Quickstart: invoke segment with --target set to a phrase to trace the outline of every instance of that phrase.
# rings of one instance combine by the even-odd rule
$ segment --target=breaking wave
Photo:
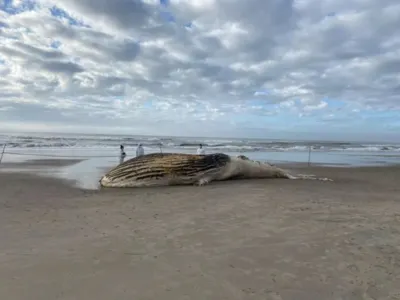
[[[97,148],[101,149],[108,148],[118,148],[121,143],[127,148],[132,147],[136,147],[138,143],[142,143],[145,148],[191,149],[197,148],[200,143],[210,151],[214,152],[218,151],[225,152],[300,152],[309,151],[310,146],[312,151],[329,152],[333,151],[360,152],[400,152],[400,144],[381,144],[365,143],[337,142],[313,141],[315,142],[303,141],[287,141],[251,139],[226,139],[194,138],[165,137],[123,136],[87,135],[41,135],[0,135],[0,144],[7,143],[7,147],[16,148]]]

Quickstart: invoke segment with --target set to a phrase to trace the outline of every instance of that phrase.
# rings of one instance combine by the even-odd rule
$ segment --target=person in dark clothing
[[[120,145],[120,163],[121,163],[123,162],[125,157],[126,157],[126,154],[124,150],[124,146],[122,145]]]

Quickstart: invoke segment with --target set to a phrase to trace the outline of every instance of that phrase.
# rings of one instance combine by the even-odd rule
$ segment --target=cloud
[[[400,33],[400,4],[395,0],[338,1],[326,0],[250,0],[246,1],[232,0],[116,0],[112,1],[72,0],[8,0],[0,2],[0,108],[0,118],[3,124],[15,124],[16,128],[25,122],[41,130],[47,125],[67,130],[77,126],[89,131],[94,129],[118,133],[121,129],[137,134],[224,135],[300,137],[295,131],[321,137],[346,130],[347,135],[357,136],[360,132],[371,133],[371,138],[381,137],[384,132],[397,130],[400,113]],[[394,112],[383,117],[381,112]]]

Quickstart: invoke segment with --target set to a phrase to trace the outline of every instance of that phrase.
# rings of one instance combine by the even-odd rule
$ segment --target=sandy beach
[[[332,178],[333,182],[302,180],[239,180],[215,183],[201,187],[190,186],[130,189],[85,190],[76,188],[68,181],[16,172],[0,172],[0,299],[17,300],[94,299],[98,300],[149,299],[178,300],[183,299],[216,300],[229,299],[314,300],[323,299],[400,299],[400,167],[309,167],[297,165],[290,168],[297,172]],[[47,160],[27,163],[37,167],[56,166],[75,162]],[[21,164],[7,164],[7,170],[21,168]]]

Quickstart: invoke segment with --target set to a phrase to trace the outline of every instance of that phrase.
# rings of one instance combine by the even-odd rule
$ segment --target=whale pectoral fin
[[[209,183],[211,180],[210,178],[201,178],[197,181],[196,185],[199,186],[203,186]]]

